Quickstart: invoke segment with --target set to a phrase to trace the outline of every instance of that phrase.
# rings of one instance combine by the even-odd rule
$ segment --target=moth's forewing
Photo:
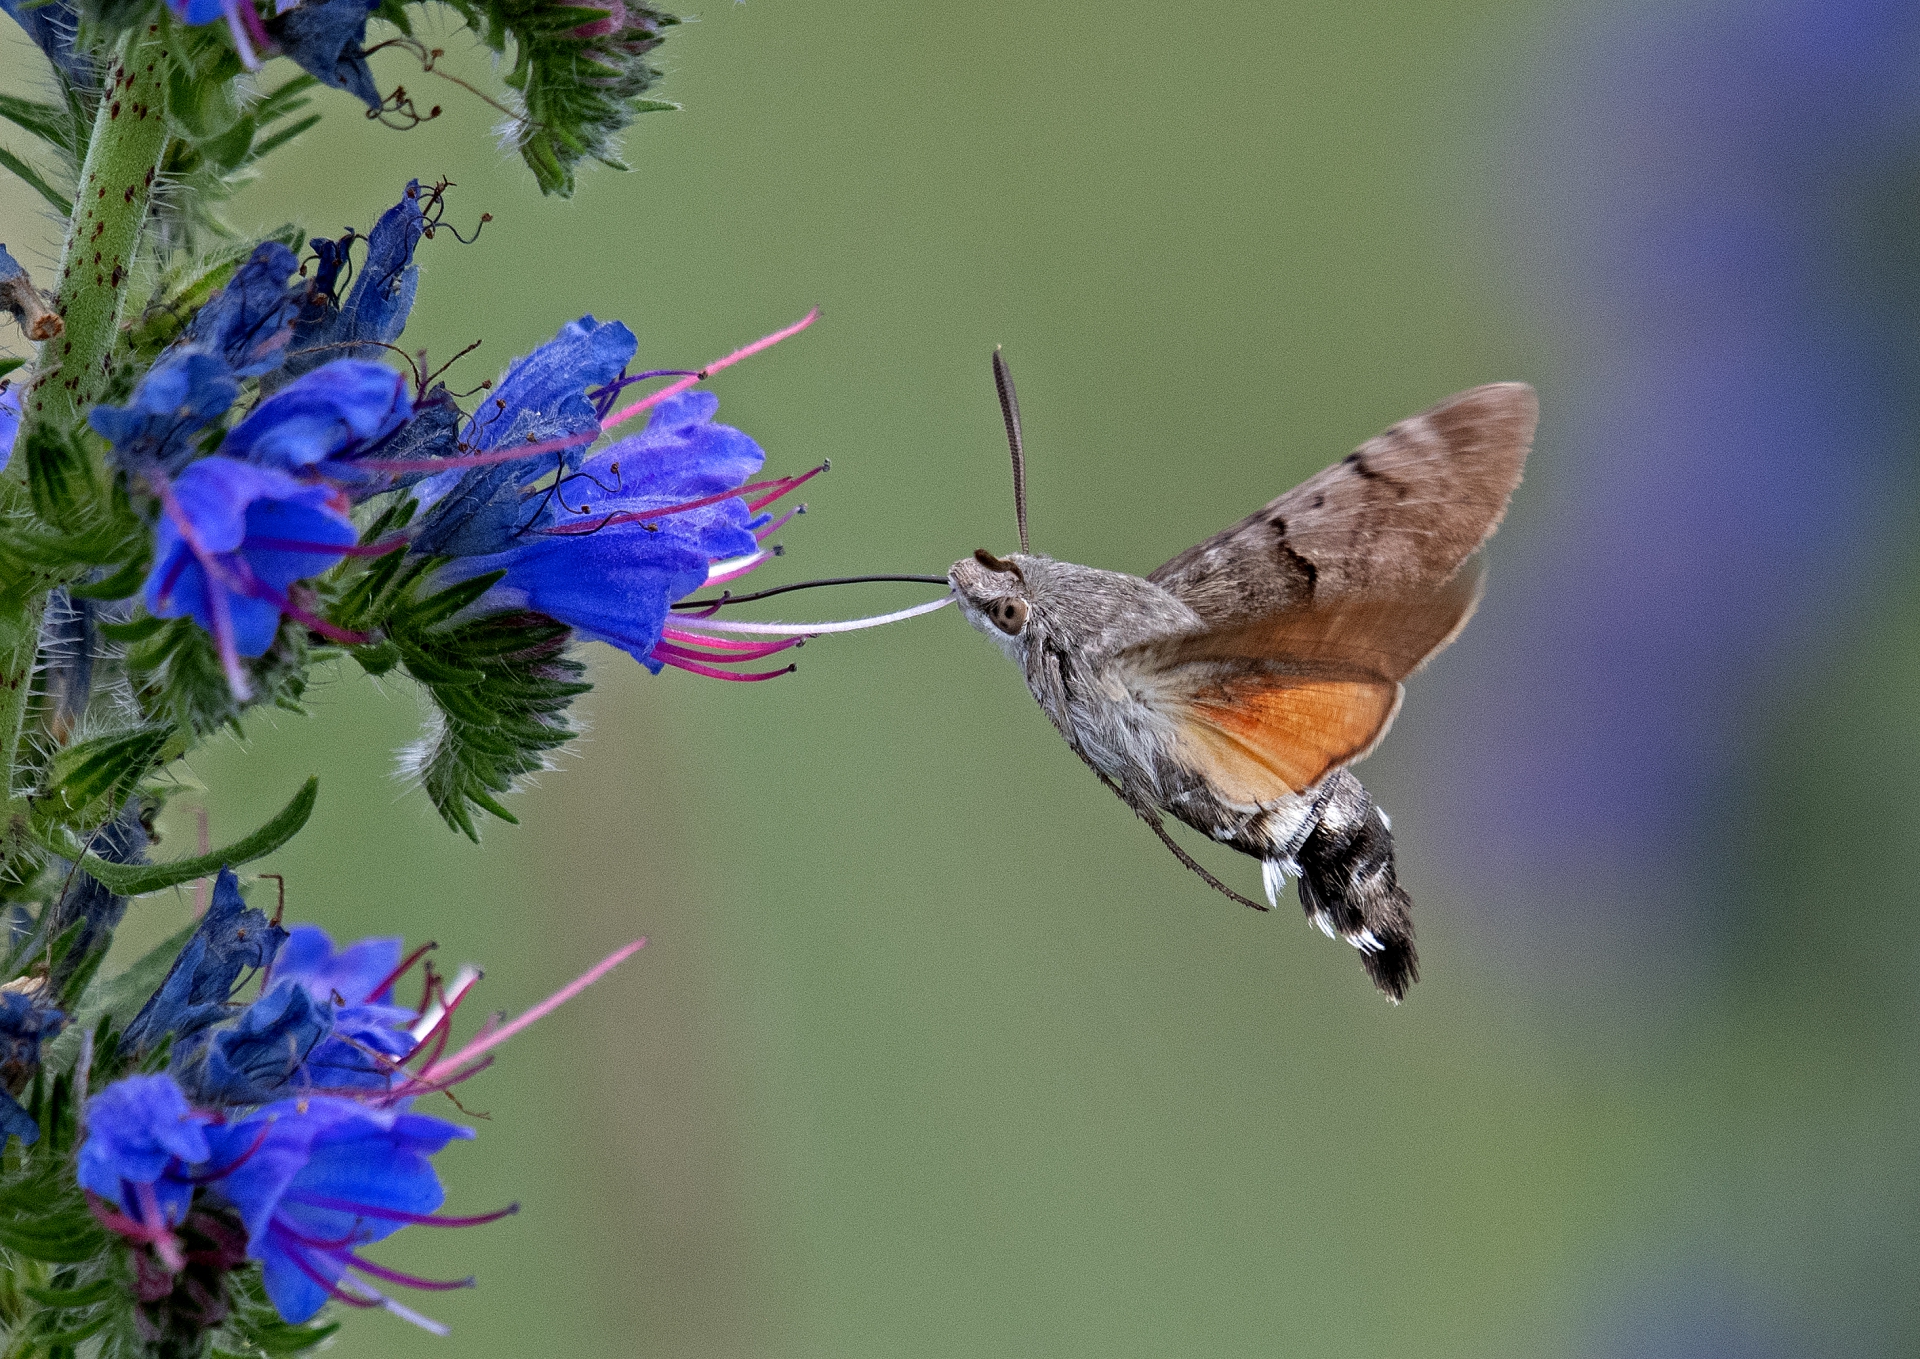
[[[1346,598],[1421,591],[1446,581],[1499,524],[1530,449],[1539,409],[1533,389],[1522,383],[1500,383],[1474,388],[1394,426],[1241,522],[1172,559],[1149,576],[1211,623],[1229,623]]]

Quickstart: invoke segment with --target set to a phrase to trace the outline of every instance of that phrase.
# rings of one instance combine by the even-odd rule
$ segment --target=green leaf
[[[4,377],[25,365],[27,361],[24,357],[14,356],[0,358],[0,377]]]
[[[72,117],[66,109],[0,93],[0,118],[4,118],[58,149],[72,159],[78,150]]]
[[[69,584],[66,591],[72,597],[113,601],[131,597],[140,587],[148,573],[149,563],[144,558],[134,561],[98,581]],[[142,619],[141,622],[158,622],[159,620]]]
[[[55,208],[64,220],[70,213],[70,204],[66,195],[53,188],[32,166],[10,151],[0,147],[0,166],[9,170],[35,190]]]
[[[154,724],[77,743],[57,752],[48,768],[42,791],[33,804],[35,818],[55,824],[80,825],[102,821],[117,812],[137,784],[151,769],[174,735],[172,727]]]
[[[590,39],[577,36],[579,26],[607,18],[608,8],[552,5],[541,0],[447,0],[482,42],[504,57],[510,38],[515,52],[505,82],[519,97],[521,116],[508,131],[544,194],[572,195],[577,165],[588,159],[617,164],[617,139],[637,115],[675,106],[643,97],[661,75],[647,58],[678,18],[638,3],[625,6],[623,28]]]
[[[33,1217],[10,1210],[0,1216],[0,1244],[29,1258],[51,1263],[81,1263],[92,1259],[106,1245],[103,1233],[84,1211],[70,1211]]]
[[[124,1290],[119,1280],[104,1278],[87,1285],[71,1289],[23,1287],[21,1291],[32,1300],[52,1309],[76,1309],[115,1299]]]
[[[123,865],[109,863],[89,853],[80,862],[86,872],[118,896],[139,896],[217,873],[223,867],[236,866],[263,857],[287,843],[307,823],[317,799],[318,778],[310,778],[284,810],[249,836],[211,854],[161,865]]]

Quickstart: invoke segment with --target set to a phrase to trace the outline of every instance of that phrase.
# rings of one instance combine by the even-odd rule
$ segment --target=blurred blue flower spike
[[[1784,664],[1798,669],[1885,578],[1875,567],[1911,487],[1912,244],[1901,232],[1920,130],[1920,12],[1890,0],[1774,0],[1761,6],[1599,9],[1583,16],[1553,81],[1525,199],[1538,213],[1553,326],[1579,338],[1543,439],[1556,482],[1531,559],[1502,565],[1498,599],[1463,651],[1444,731],[1447,841],[1472,851],[1469,897],[1527,917],[1526,927],[1502,931],[1592,964],[1590,925],[1603,921],[1624,958],[1639,946],[1716,948],[1735,938],[1726,913],[1749,908],[1714,851],[1768,715],[1762,703]]]
[[[18,390],[9,384],[0,384],[0,471],[4,471],[10,461],[22,414]]]
[[[217,878],[207,913],[173,964],[165,980],[127,1028],[122,1045],[136,1051],[152,1050],[164,1036],[185,1037],[230,1014],[228,1002],[243,971],[265,967],[278,951],[288,935],[258,910],[247,906],[239,891],[237,876],[229,869],[223,869]]]
[[[98,82],[91,60],[75,48],[80,19],[78,8],[71,0],[0,0],[0,7],[21,26],[67,81],[81,89],[92,90]]]

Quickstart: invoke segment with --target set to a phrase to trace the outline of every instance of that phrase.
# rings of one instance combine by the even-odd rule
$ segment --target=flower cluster
[[[687,596],[737,579],[778,553],[779,504],[826,467],[768,476],[760,444],[720,420],[707,378],[811,325],[814,315],[700,369],[635,370],[636,336],[618,321],[581,316],[471,392],[456,395],[402,339],[420,289],[422,244],[449,235],[447,185],[412,182],[369,230],[310,240],[295,227],[244,245],[214,208],[319,116],[300,117],[317,85],[341,91],[391,126],[426,119],[400,87],[384,95],[369,55],[439,57],[413,38],[405,0],[0,0],[46,56],[57,103],[8,96],[0,116],[41,143],[47,169],[7,151],[0,165],[52,204],[69,227],[54,297],[0,246],[0,305],[34,355],[0,358],[0,736],[7,834],[0,838],[0,1326],[20,1359],[308,1352],[328,1337],[327,1307],[383,1308],[437,1330],[390,1294],[466,1285],[400,1273],[365,1252],[407,1226],[473,1226],[512,1211],[446,1216],[434,1157],[472,1135],[449,1092],[489,1064],[498,1045],[631,955],[631,944],[528,1013],[452,1041],[475,972],[446,977],[395,938],[336,945],[317,925],[287,925],[246,904],[234,868],[274,853],[304,827],[319,793],[310,779],[279,813],[219,849],[153,863],[157,819],[184,785],[175,762],[264,703],[296,708],[321,658],[411,678],[427,699],[430,719],[405,765],[448,824],[478,840],[477,813],[513,819],[502,798],[572,737],[568,706],[588,688],[575,647],[602,641],[649,668],[752,681],[787,672],[763,663],[808,638],[920,612],[819,624],[746,623],[729,611],[743,598]],[[507,132],[545,192],[568,193],[583,160],[607,161],[657,75],[647,60],[674,19],[628,1],[449,0],[480,40],[502,55]],[[107,976],[108,946],[135,898],[211,879],[210,899],[190,934]],[[301,71],[275,84],[263,69],[279,56]],[[398,33],[369,44],[372,21]]]
[[[472,1284],[419,1278],[375,1263],[359,1252],[408,1225],[467,1226],[498,1220],[514,1207],[465,1218],[439,1215],[444,1195],[430,1159],[451,1141],[472,1138],[472,1128],[412,1111],[413,1100],[449,1089],[491,1063],[490,1049],[595,981],[642,945],[628,945],[536,1009],[448,1054],[452,1021],[479,974],[466,968],[448,984],[426,963],[420,1003],[398,1004],[394,988],[428,952],[405,954],[399,938],[371,938],[337,951],[324,930],[304,924],[285,930],[243,902],[234,873],[222,871],[202,923],[120,1041],[119,1053],[139,1063],[149,1053],[168,1052],[166,1069],[123,1076],[88,1101],[76,1175],[96,1218],[134,1250],[141,1301],[155,1304],[181,1287],[189,1265],[188,1235],[229,1240],[215,1277],[255,1260],[273,1306],[288,1323],[307,1322],[329,1299],[357,1307],[381,1307],[436,1331],[441,1327],[380,1292],[379,1283],[431,1290]],[[243,972],[261,975],[259,993],[244,1005],[233,999]],[[209,1287],[204,1269],[193,1285]]]

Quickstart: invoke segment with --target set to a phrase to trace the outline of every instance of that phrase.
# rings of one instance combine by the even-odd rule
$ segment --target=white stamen
[[[423,1041],[445,1015],[484,974],[472,965],[463,965],[456,974],[452,984],[446,991],[446,1001],[437,1000],[429,1005],[408,1032],[416,1044]]]
[[[1312,917],[1312,923],[1318,927],[1329,939],[1337,938],[1331,917],[1326,912],[1316,912]]]
[[[396,1316],[440,1337],[447,1337],[450,1333],[450,1329],[446,1324],[420,1314],[382,1294],[375,1294],[383,1308]]]
[[[856,631],[881,626],[938,610],[954,602],[957,596],[950,594],[940,599],[883,615],[844,621],[800,624],[751,622],[679,614],[674,617],[672,625],[678,629],[699,630],[769,636],[809,636]]]
[[[1387,830],[1391,831],[1391,821],[1390,817],[1383,807],[1379,807],[1377,804],[1375,809],[1378,814],[1383,825]]]
[[[743,556],[711,562],[705,586],[714,586],[736,578],[746,573],[765,560],[768,554],[758,550]]]
[[[1381,952],[1384,947],[1382,942],[1371,929],[1363,929],[1348,938],[1348,942],[1364,953],[1371,954]]]

